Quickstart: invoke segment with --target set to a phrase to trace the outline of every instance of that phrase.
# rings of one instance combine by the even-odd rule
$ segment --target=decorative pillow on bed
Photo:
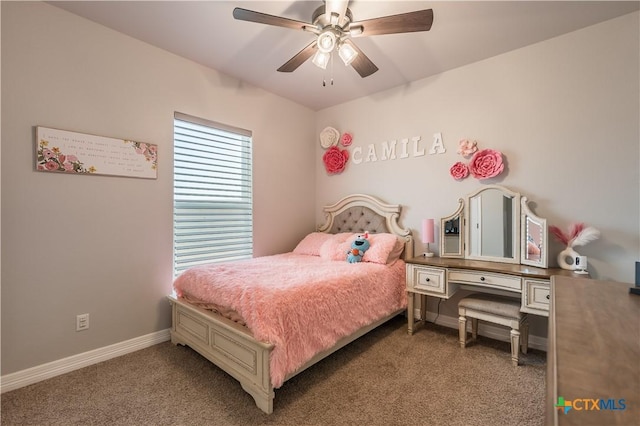
[[[384,264],[389,264],[395,262],[400,256],[404,248],[404,244],[396,235],[388,233],[370,234],[369,235],[370,248],[364,253],[363,262],[368,262]],[[340,234],[336,234],[336,238],[326,241],[322,246],[320,250],[320,255],[323,259],[344,261],[346,256],[350,249],[352,240],[359,234],[353,233],[344,233]]]
[[[397,239],[396,243],[392,251],[391,251],[387,260],[387,264],[391,264],[400,258],[404,251],[405,247],[405,241],[404,239],[400,237],[396,237]]]
[[[384,264],[391,263],[398,259],[401,252],[397,254],[397,257],[392,258],[391,254],[397,252],[396,248],[399,240],[396,235],[388,233],[382,233],[378,234],[369,234],[370,248],[365,253],[363,259],[364,262],[368,262]]]
[[[306,236],[303,240],[301,240],[293,251],[293,253],[307,255],[320,256],[320,250],[323,244],[328,241],[332,239],[335,235],[321,232],[312,232]]]
[[[351,245],[351,241],[356,234],[350,233],[341,233],[333,235],[333,237],[322,244],[319,255],[324,259],[331,260],[340,260],[344,261]]]

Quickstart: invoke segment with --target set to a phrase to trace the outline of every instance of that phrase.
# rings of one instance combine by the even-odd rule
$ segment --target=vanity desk
[[[588,277],[571,270],[547,268],[548,248],[548,235],[547,220],[534,214],[529,207],[527,196],[498,185],[485,185],[459,199],[457,210],[449,216],[440,219],[440,257],[419,256],[406,261],[406,290],[408,294],[408,330],[411,335],[416,325],[414,318],[415,298],[419,295],[420,323],[426,319],[426,296],[448,299],[460,289],[499,294],[521,299],[521,312],[549,317],[550,282],[552,276]]]
[[[406,274],[408,298],[408,331],[411,335],[417,326],[423,323],[426,317],[426,296],[448,299],[461,289],[508,295],[521,299],[521,311],[545,317],[549,315],[550,285],[551,277],[555,275],[577,277],[578,275],[572,271],[555,268],[541,268],[525,265],[474,260],[419,256],[406,261]],[[418,305],[420,312],[420,320],[416,322],[414,316],[416,294],[418,297]]]

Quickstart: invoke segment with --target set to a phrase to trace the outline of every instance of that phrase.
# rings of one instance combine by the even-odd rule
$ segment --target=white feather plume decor
[[[586,244],[599,238],[601,232],[592,227],[585,227],[570,243],[570,247],[581,246]]]
[[[601,232],[592,227],[588,227],[583,223],[577,223],[570,226],[568,233],[565,233],[556,226],[550,226],[549,230],[557,239],[568,247],[582,246],[599,238]]]

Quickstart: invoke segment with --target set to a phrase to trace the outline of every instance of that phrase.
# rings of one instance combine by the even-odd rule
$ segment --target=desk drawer
[[[530,279],[524,279],[523,296],[523,311],[538,313],[537,311],[545,311],[547,314],[549,309],[550,289],[550,281]]]
[[[477,271],[457,270],[450,269],[448,275],[449,282],[454,282],[464,284],[469,284],[494,288],[505,289],[520,292],[522,291],[522,282],[520,277],[504,274]]]
[[[408,264],[407,267],[407,288],[411,291],[421,291],[431,293],[445,294],[445,269],[433,268]]]

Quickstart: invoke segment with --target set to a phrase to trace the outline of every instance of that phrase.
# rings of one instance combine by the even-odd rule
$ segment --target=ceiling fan
[[[359,21],[354,21],[351,11],[348,7],[349,0],[326,0],[324,5],[317,8],[314,12],[310,23],[240,8],[234,8],[233,13],[234,19],[306,31],[318,36],[277,70],[281,72],[292,72],[311,57],[314,64],[325,70],[333,51],[337,50],[340,57],[346,65],[351,65],[363,79],[379,70],[377,66],[352,42],[351,38],[388,34],[426,31],[430,30],[433,20],[433,9],[428,9]]]

